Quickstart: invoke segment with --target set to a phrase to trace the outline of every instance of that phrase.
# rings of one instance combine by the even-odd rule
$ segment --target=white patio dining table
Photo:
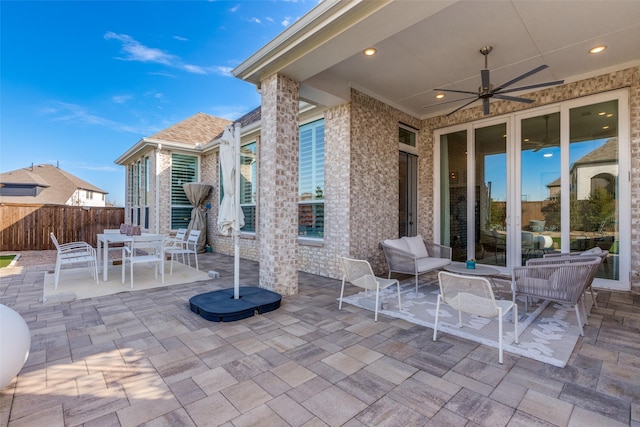
[[[102,234],[97,234],[97,250],[98,266],[102,263],[103,269],[103,281],[108,281],[108,260],[109,244],[117,244],[128,243],[133,240],[133,236],[119,233],[104,233]],[[146,235],[156,235],[149,233],[142,233]],[[162,234],[156,234],[163,236]]]
[[[98,265],[102,264],[103,272],[103,280],[108,281],[108,262],[109,244],[118,244],[127,243],[132,241],[132,237],[125,234],[117,233],[104,233],[102,234],[97,234],[97,251]]]

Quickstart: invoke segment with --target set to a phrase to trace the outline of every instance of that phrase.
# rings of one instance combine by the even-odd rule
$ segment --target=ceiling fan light
[[[378,51],[374,48],[368,48],[363,51],[364,55],[368,56],[372,56],[376,54],[377,52]]]
[[[598,45],[600,46],[596,46],[590,49],[589,52],[591,54],[597,54],[602,52],[608,47],[604,45]]]
[[[543,157],[548,158],[553,156],[553,153],[545,153],[544,152]]]

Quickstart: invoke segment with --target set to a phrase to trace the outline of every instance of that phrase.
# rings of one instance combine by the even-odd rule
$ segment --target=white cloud
[[[189,39],[184,37],[178,36],[177,35],[173,37],[175,40],[184,41],[189,41]]]
[[[220,66],[215,66],[209,68],[212,73],[228,77],[233,77],[232,71],[234,67]]]
[[[253,17],[249,19],[249,22],[254,23],[261,24],[261,20],[259,18]]]
[[[132,61],[156,63],[186,71],[190,73],[199,74],[206,74],[205,69],[201,66],[183,63],[178,56],[165,52],[161,49],[148,47],[135,40],[131,36],[124,34],[117,34],[113,32],[107,32],[103,37],[107,40],[116,40],[122,43],[121,52],[126,55],[117,59],[128,61]]]
[[[122,42],[122,47],[121,51],[127,56],[118,59],[129,61],[152,62],[167,65],[173,64],[178,59],[175,56],[164,52],[160,49],[147,47],[135,40],[131,36],[124,34],[117,34],[113,32],[108,32],[103,36],[107,40],[113,39]]]
[[[229,12],[234,13],[238,11],[240,6],[238,5],[234,6],[229,9]]]
[[[214,116],[231,120],[235,120],[251,111],[256,106],[249,108],[243,105],[239,105],[217,105],[212,107],[209,113]]]
[[[291,23],[291,17],[287,16],[288,17],[283,17],[285,18],[281,21],[281,25],[285,27],[289,26]]]
[[[112,101],[115,103],[119,104],[123,104],[132,99],[132,96],[130,95],[116,95],[112,97]]]
[[[59,101],[54,101],[40,111],[44,114],[51,116],[53,121],[69,123],[73,125],[87,125],[106,128],[115,131],[146,135],[152,134],[148,128],[141,128],[121,123],[102,117],[89,113],[81,106],[74,104],[67,103]]]

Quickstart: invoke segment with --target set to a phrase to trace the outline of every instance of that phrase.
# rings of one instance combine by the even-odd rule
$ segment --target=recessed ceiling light
[[[606,126],[602,126],[603,131],[604,130],[609,129],[609,127],[607,124]]]
[[[445,94],[441,93],[439,93],[435,95],[435,98],[438,99],[443,99],[445,96]]]
[[[614,116],[612,115],[614,114],[610,113],[605,116],[608,118],[610,118]]]
[[[372,56],[376,54],[377,52],[378,51],[374,48],[368,48],[363,51],[364,55],[368,56]]]
[[[599,112],[598,114],[599,116],[603,116],[606,115],[606,112]]]
[[[603,45],[602,45],[591,48],[589,51],[589,53],[594,54],[600,53],[606,49],[608,47]]]

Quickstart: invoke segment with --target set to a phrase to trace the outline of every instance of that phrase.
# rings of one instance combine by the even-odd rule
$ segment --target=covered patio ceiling
[[[330,106],[349,100],[350,88],[355,88],[418,118],[424,118],[449,112],[463,104],[467,95],[447,93],[443,100],[435,100],[436,88],[477,91],[480,84],[480,71],[484,66],[484,56],[478,51],[484,46],[494,46],[488,60],[492,83],[496,86],[545,63],[548,68],[511,86],[515,87],[557,80],[574,81],[640,63],[640,1],[351,1],[325,0],[233,71],[236,76],[259,85],[262,78],[278,71],[301,83],[301,98],[314,104]],[[589,48],[603,44],[608,48],[598,55],[588,54]],[[370,46],[378,50],[375,56],[365,56],[362,51]],[[468,107],[482,105],[478,101]]]

